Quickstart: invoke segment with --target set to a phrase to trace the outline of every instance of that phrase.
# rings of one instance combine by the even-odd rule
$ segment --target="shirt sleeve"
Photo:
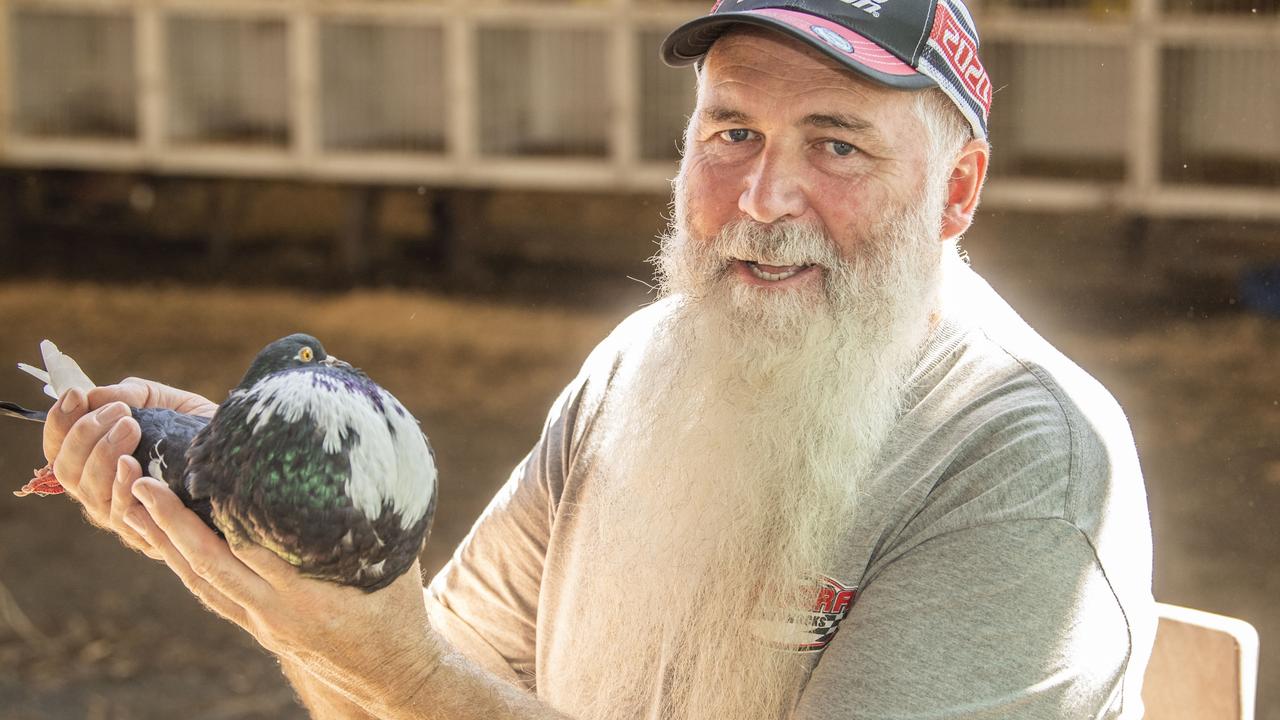
[[[819,662],[799,702],[797,720],[836,718],[896,719],[1116,718],[1130,643],[1126,619],[1085,535],[1064,519],[1048,518],[995,522],[934,536],[888,564],[870,580]]]

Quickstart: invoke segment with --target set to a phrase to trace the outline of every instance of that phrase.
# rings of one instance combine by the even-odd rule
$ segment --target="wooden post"
[[[238,217],[243,208],[243,195],[240,181],[232,179],[212,180],[207,186],[208,234],[209,251],[208,256],[210,268],[216,272],[226,269],[230,263]]]
[[[339,272],[346,281],[358,283],[368,280],[371,266],[369,248],[373,244],[372,239],[377,232],[377,217],[381,199],[381,187],[369,185],[358,185],[350,188],[347,193],[347,206],[346,221],[342,230],[336,238],[336,257],[339,267]]]

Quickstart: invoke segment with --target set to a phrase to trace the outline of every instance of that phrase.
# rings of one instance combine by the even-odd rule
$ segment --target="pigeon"
[[[229,538],[246,540],[267,548],[308,576],[372,592],[391,583],[412,566],[428,537],[437,501],[436,457],[418,423],[397,399],[359,370],[329,354],[317,338],[299,333],[275,340],[258,353],[242,379],[210,419],[167,410],[132,408],[143,434],[134,456],[148,474],[164,482],[209,526]],[[94,386],[72,359],[47,340],[41,345],[46,371],[20,364],[21,368],[46,383],[46,393],[57,397],[73,386],[86,390]],[[55,494],[62,489],[48,466],[18,494]],[[47,413],[0,401],[0,414],[42,422]]]

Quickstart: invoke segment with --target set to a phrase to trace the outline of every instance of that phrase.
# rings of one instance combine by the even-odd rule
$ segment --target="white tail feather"
[[[56,345],[47,339],[40,344],[46,370],[42,370],[25,363],[18,363],[19,368],[45,383],[44,392],[55,400],[71,388],[78,388],[86,392],[96,386],[71,357],[59,351]]]

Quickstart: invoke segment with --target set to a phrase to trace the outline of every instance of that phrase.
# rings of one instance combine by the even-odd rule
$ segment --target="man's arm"
[[[279,656],[311,710],[322,717],[404,720],[426,718],[555,720],[565,718],[531,694],[482,669],[452,647],[430,628],[417,566],[383,590],[371,593],[299,576],[296,569],[261,547],[246,544],[230,546],[205,526],[163,483],[144,477],[133,484],[133,492],[143,506],[127,514],[125,520],[159,554],[184,583],[210,609],[244,628],[265,648]]]
[[[434,683],[424,683],[421,696],[389,717],[442,718],[462,720],[469,718],[498,718],[557,719],[565,717],[541,704],[530,693],[516,689],[478,667],[459,654],[453,653],[453,660],[437,670]],[[302,664],[281,659],[282,670],[313,717],[328,720],[373,720],[379,717],[365,711],[364,706],[311,674]],[[509,693],[516,697],[506,698]]]
[[[374,720],[375,716],[366,712],[352,700],[313,676],[300,664],[281,658],[280,662],[281,670],[312,717],[339,720]]]

